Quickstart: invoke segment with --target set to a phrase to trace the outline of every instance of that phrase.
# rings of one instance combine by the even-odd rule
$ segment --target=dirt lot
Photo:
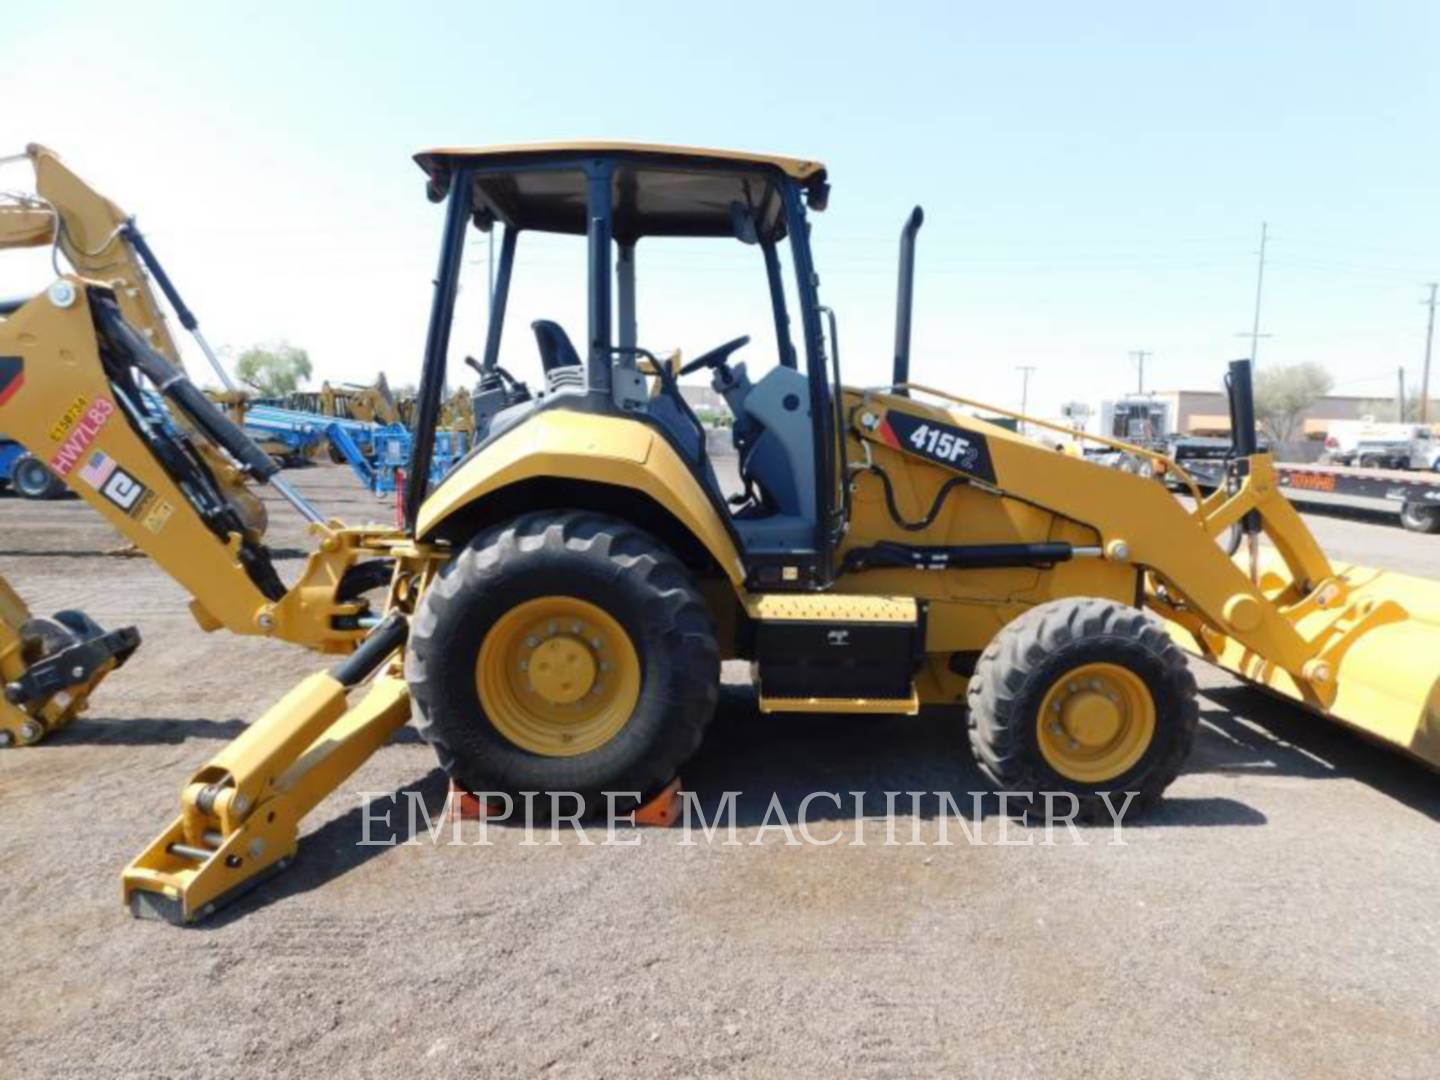
[[[297,866],[199,930],[131,920],[119,905],[118,872],[174,815],[181,781],[317,662],[292,646],[201,633],[190,620],[182,592],[147,561],[106,556],[117,537],[82,503],[29,504],[0,500],[0,568],[40,611],[80,605],[105,624],[138,623],[145,647],[97,696],[90,715],[44,746],[0,754],[0,983],[7,995],[0,1076],[465,1075],[953,1075],[1432,1076],[1440,1014],[1437,834],[1440,782],[1422,768],[1202,670],[1204,724],[1195,755],[1161,811],[1113,847],[1109,830],[1086,830],[1084,846],[1011,827],[1000,847],[1003,819],[990,807],[977,845],[934,846],[940,824],[929,801],[914,824],[923,846],[885,846],[884,823],[872,820],[859,847],[849,810],[818,802],[817,838],[841,837],[834,847],[786,846],[780,832],[758,828],[773,793],[793,818],[804,792],[866,790],[877,813],[886,790],[965,793],[982,788],[955,715],[939,711],[916,720],[760,718],[738,672],[708,741],[684,777],[707,808],[740,789],[740,846],[684,845],[680,832],[643,831],[638,847],[582,846],[573,833],[528,847],[521,829],[493,829],[490,845],[361,847],[361,792],[416,792],[437,808],[444,790],[430,751],[407,729],[312,816]],[[1366,518],[1311,518],[1331,553],[1440,577],[1440,541]],[[289,474],[327,508],[350,520],[388,515],[337,468]],[[273,538],[291,575],[304,542],[291,514],[277,508]]]

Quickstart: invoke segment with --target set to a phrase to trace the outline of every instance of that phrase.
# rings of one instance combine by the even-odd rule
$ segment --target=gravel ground
[[[445,789],[430,752],[407,728],[311,817],[298,864],[200,929],[132,921],[119,905],[118,872],[174,814],[181,782],[317,662],[284,644],[201,633],[188,618],[183,592],[145,560],[107,556],[118,538],[83,504],[0,502],[0,568],[40,611],[80,605],[105,624],[138,623],[146,642],[129,667],[103,685],[88,716],[44,745],[0,755],[0,984],[8,992],[1,1076],[467,1075],[944,1075],[1433,1076],[1440,932],[1430,909],[1440,889],[1434,843],[1440,784],[1421,767],[1201,669],[1203,726],[1195,754],[1161,811],[1114,843],[1108,828],[1054,836],[1012,826],[988,803],[976,846],[952,824],[944,847],[933,797],[897,823],[902,846],[888,846],[882,820],[857,831],[849,802],[812,804],[813,834],[834,847],[788,846],[780,829],[761,829],[772,796],[794,820],[803,793],[867,791],[875,814],[886,791],[951,792],[963,808],[983,786],[952,711],[911,718],[760,718],[742,670],[729,672],[720,716],[684,780],[708,810],[739,789],[737,844],[685,843],[679,830],[629,832],[630,848],[497,827],[481,847],[473,825],[458,845],[362,846],[362,792],[402,793],[438,809]],[[1440,538],[1413,536],[1384,520],[1309,517],[1332,555],[1440,577]],[[291,472],[298,486],[348,521],[389,516],[338,468]],[[281,570],[293,577],[304,542],[291,514],[277,508],[272,542],[293,552]]]

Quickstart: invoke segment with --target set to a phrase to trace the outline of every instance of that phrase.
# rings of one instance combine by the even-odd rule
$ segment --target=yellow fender
[[[695,476],[665,439],[640,421],[625,417],[578,413],[572,410],[553,409],[540,412],[490,444],[450,475],[424,503],[415,530],[418,538],[431,537],[449,518],[506,489],[529,480],[558,479],[628,489],[646,495],[673,516],[708,552],[738,590],[745,578],[744,564],[734,540]]]

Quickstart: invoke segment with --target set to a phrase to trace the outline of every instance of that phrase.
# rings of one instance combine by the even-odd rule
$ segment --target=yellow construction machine
[[[473,406],[477,447],[442,480],[407,488],[402,531],[351,538],[322,526],[322,537],[391,571],[379,625],[347,623],[336,644],[362,643],[331,671],[310,675],[193,776],[181,793],[180,814],[123,873],[123,897],[135,914],[195,921],[295,856],[301,819],[412,715],[454,781],[469,792],[562,792],[592,808],[610,794],[660,791],[699,745],[716,706],[722,658],[750,660],[763,713],[915,713],[923,704],[965,704],[971,745],[982,771],[1003,790],[1070,792],[1087,813],[1112,793],[1135,792],[1131,812],[1158,799],[1182,767],[1197,730],[1196,688],[1179,645],[1435,764],[1439,585],[1331,564],[1277,487],[1270,458],[1256,449],[1248,363],[1233,364],[1229,382],[1236,445],[1223,489],[1204,497],[1167,458],[1110,441],[1191,487],[1194,506],[1181,505],[1158,478],[1108,469],[973,415],[1014,415],[909,381],[909,346],[918,209],[902,231],[895,361],[889,386],[862,388],[841,383],[838,315],[821,302],[809,220],[828,203],[826,168],[812,160],[682,147],[587,142],[426,151],[416,157],[444,220],[408,476],[427,477],[452,354],[451,329],[470,230],[504,230]],[[194,471],[152,442],[129,391],[135,370],[161,382],[236,472],[267,476],[240,440],[181,394],[116,308],[112,284],[68,275],[0,324],[0,354],[21,363],[27,382],[0,411],[0,430],[18,409],[62,426],[73,398],[82,435],[64,475],[122,467],[140,494],[108,513],[149,549],[182,533],[206,568],[184,579],[214,620],[240,629],[283,614],[289,626],[335,627],[334,587],[309,603],[267,593],[261,553],[237,520],[211,523],[180,489]],[[755,247],[769,295],[774,346],[754,378],[736,355],[751,339],[739,335],[678,367],[640,345],[636,270],[642,252],[700,238]],[[526,232],[571,235],[587,250],[588,325],[572,331],[544,318],[531,324],[541,369],[534,389],[500,363],[529,350],[505,331],[511,276]],[[739,493],[728,497],[677,377],[705,371],[733,414]],[[209,599],[227,574],[234,605]]]

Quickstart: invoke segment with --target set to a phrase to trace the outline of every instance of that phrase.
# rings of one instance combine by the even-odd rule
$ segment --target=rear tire
[[[970,742],[980,769],[999,789],[1024,792],[1067,791],[1077,796],[1083,818],[1103,820],[1108,816],[1100,796],[1109,791],[1116,811],[1125,803],[1121,792],[1137,792],[1128,812],[1138,812],[1157,801],[1177,775],[1192,746],[1198,722],[1195,685],[1183,655],[1156,620],[1136,608],[1101,599],[1073,598],[1043,603],[1015,619],[995,636],[982,654],[968,689]]]
[[[1440,533],[1440,507],[1408,502],[1402,505],[1400,516],[1402,525],[1406,530],[1419,533],[1430,534]]]
[[[13,465],[11,482],[16,491],[26,498],[42,500],[56,499],[66,492],[65,484],[50,469],[45,463],[31,455],[27,454],[18,459]]]
[[[587,512],[547,511],[524,516],[478,535],[450,561],[422,599],[413,621],[405,665],[419,730],[456,784],[471,792],[503,792],[518,800],[523,792],[574,792],[588,814],[605,808],[604,792],[635,792],[646,798],[663,788],[698,747],[719,695],[719,651],[710,613],[683,565],[655,539],[624,521]],[[588,671],[590,692],[576,701],[568,683],[541,685],[542,650],[553,647]],[[537,799],[534,807],[543,814],[549,800]]]

